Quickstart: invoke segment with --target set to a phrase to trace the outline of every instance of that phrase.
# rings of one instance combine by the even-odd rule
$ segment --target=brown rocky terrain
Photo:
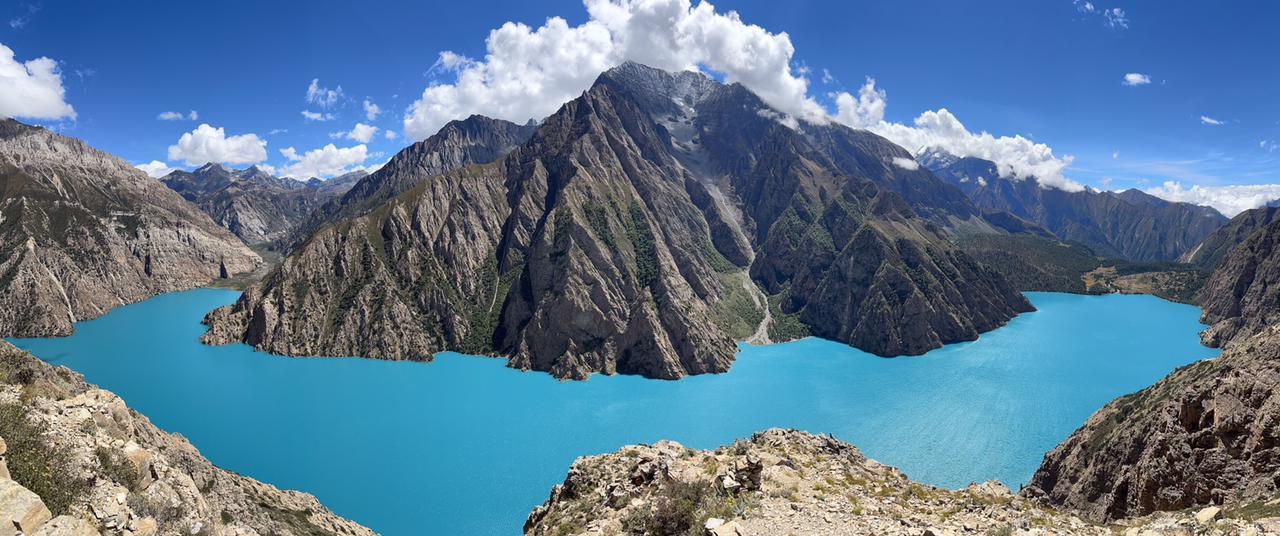
[[[999,483],[990,482],[952,491],[913,482],[897,470],[866,458],[853,446],[827,437],[776,428],[712,451],[696,451],[671,442],[625,447],[616,453],[580,458],[574,462],[563,483],[555,486],[546,502],[532,511],[523,529],[527,535],[691,535],[695,536],[850,535],[855,534],[935,536],[967,534],[1070,535],[1260,535],[1280,532],[1280,500],[1244,505],[1240,508],[1195,510],[1099,524],[1015,495]]]
[[[249,244],[262,244],[283,238],[295,227],[323,204],[345,193],[368,173],[356,171],[326,180],[314,179],[307,182],[273,176],[256,167],[235,171],[218,164],[207,164],[191,172],[175,170],[159,180],[197,206],[219,224]]]
[[[8,119],[0,121],[0,336],[47,336],[70,335],[74,321],[94,318],[119,305],[138,301],[159,293],[192,288],[234,273],[252,270],[262,260],[235,237],[168,188],[123,161],[76,140]]]
[[[951,245],[939,223],[1000,232],[960,194],[928,173],[894,165],[909,153],[878,136],[835,125],[790,126],[741,85],[722,85],[696,73],[671,74],[628,63],[603,74],[592,88],[543,122],[529,140],[493,164],[469,166],[427,177],[430,144],[412,147],[351,190],[386,182],[416,185],[361,215],[320,229],[234,305],[209,314],[207,343],[243,341],[270,352],[292,355],[354,355],[392,359],[429,359],[434,352],[451,350],[507,356],[511,366],[580,380],[592,372],[639,374],[660,379],[728,370],[738,340],[771,332],[769,320],[800,322],[811,332],[883,355],[918,354],[948,342],[971,340],[1031,306],[999,276]]]
[[[1211,271],[1237,246],[1254,234],[1280,218],[1280,206],[1267,206],[1244,211],[1231,219],[1227,224],[1220,228],[1195,247],[1182,255],[1178,260],[1181,262],[1198,266]]]
[[[1272,222],[1259,231],[1252,234],[1222,260],[1200,292],[1199,296],[1203,311],[1202,321],[1211,327],[1201,336],[1205,343],[1214,346],[1224,346],[1234,339],[1246,338],[1280,322],[1280,222]]]
[[[181,436],[168,434],[152,425],[145,417],[129,409],[118,396],[85,383],[81,375],[61,367],[54,367],[0,340],[0,518],[0,533],[56,536],[119,535],[123,536],[174,535],[281,535],[304,536],[373,535],[370,530],[332,514],[308,494],[283,490],[215,467]]]
[[[1050,503],[1079,511],[1091,519],[1106,520],[1213,504],[1235,504],[1274,496],[1280,487],[1280,329],[1275,286],[1280,252],[1274,245],[1280,234],[1280,224],[1273,223],[1241,244],[1220,263],[1201,292],[1204,322],[1212,324],[1201,337],[1208,343],[1225,348],[1219,357],[1183,367],[1147,389],[1114,400],[1089,418],[1083,426],[1046,456],[1025,493]]]

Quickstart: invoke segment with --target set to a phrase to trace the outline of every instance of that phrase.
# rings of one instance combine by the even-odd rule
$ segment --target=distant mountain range
[[[249,244],[271,242],[282,238],[323,204],[345,193],[368,173],[357,171],[326,180],[312,179],[306,182],[273,176],[257,167],[234,171],[219,164],[207,164],[191,172],[175,170],[159,180],[193,203],[217,222]]]
[[[254,269],[262,260],[244,244],[174,192],[122,160],[92,148],[78,140],[9,119],[0,120],[0,336],[47,336],[70,335],[73,322],[94,318],[119,305],[138,301],[159,293],[191,288],[230,274]]]
[[[1028,225],[1013,218],[989,218],[958,190],[925,171],[894,164],[912,155],[877,135],[836,125],[790,125],[741,84],[721,85],[698,73],[669,73],[626,63],[601,75],[590,90],[561,108],[529,134],[509,123],[473,117],[409,148],[355,187],[343,200],[354,216],[320,228],[233,306],[212,312],[207,342],[243,341],[274,353],[294,355],[355,355],[391,359],[427,359],[442,349],[505,355],[512,366],[580,380],[592,372],[639,374],[660,379],[727,370],[739,339],[786,339],[811,332],[883,355],[918,354],[948,342],[970,340],[1032,307],[998,274],[975,262],[948,240],[946,228],[998,233]]]
[[[960,158],[937,149],[929,149],[918,157],[919,162],[940,177],[964,191],[976,206],[989,210],[1004,211],[1039,225],[1063,240],[1084,244],[1100,256],[1137,261],[1175,261],[1225,224],[1227,219],[1212,208],[1184,203],[1169,202],[1134,189],[1118,192],[1104,192],[1088,189],[1073,192],[1042,185],[1033,177],[1018,179],[1001,177],[994,162],[972,157]]]

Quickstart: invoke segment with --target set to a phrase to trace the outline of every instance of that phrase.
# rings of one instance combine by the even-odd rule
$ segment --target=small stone
[[[718,527],[724,524],[725,520],[718,518],[713,517],[706,520],[704,524],[704,528],[709,531]]]
[[[1210,506],[1199,511],[1195,516],[1197,521],[1203,524],[1207,524],[1219,519],[1221,512],[1221,508],[1216,506]]]
[[[2,437],[1,439],[0,437],[0,455],[3,455],[7,453],[7,444]]]

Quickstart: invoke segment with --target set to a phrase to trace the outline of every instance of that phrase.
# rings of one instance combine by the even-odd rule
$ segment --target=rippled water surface
[[[216,465],[281,486],[311,492],[335,511],[388,535],[441,534],[518,534],[528,512],[545,498],[576,456],[613,451],[622,445],[669,439],[707,449],[769,427],[789,427],[830,434],[859,446],[868,456],[903,469],[912,478],[948,488],[994,478],[1016,488],[1028,480],[1044,455],[1108,400],[1153,383],[1174,368],[1217,353],[1198,344],[1198,309],[1146,296],[1084,296],[1031,292],[1027,295],[1040,311],[1023,315],[974,342],[951,345],[920,357],[884,359],[829,341],[811,339],[764,347],[743,346],[731,373],[673,381],[597,376],[585,382],[559,382],[544,374],[507,370],[502,360],[444,354],[430,364],[353,359],[293,359],[271,356],[242,345],[211,347],[198,343],[204,313],[237,299],[234,291],[204,289],[160,296],[76,325],[75,336],[56,339],[19,339],[12,342],[51,363],[67,366],[120,396],[162,428],[185,435]]]

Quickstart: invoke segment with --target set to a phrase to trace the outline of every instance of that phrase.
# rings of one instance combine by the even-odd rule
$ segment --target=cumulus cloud
[[[163,177],[176,169],[169,166],[166,163],[156,160],[147,163],[135,165],[136,168],[141,170],[151,177],[156,178]]]
[[[1216,126],[1225,124],[1223,123],[1225,122],[1208,116],[1203,115],[1199,117],[1202,124]]]
[[[266,159],[266,141],[262,140],[255,134],[245,134],[227,137],[223,128],[216,128],[206,124],[201,124],[195,130],[183,134],[176,144],[168,147],[168,161],[182,161],[191,166],[202,165],[210,162],[236,165],[257,163]]]
[[[13,117],[36,119],[49,119],[76,118],[76,113],[72,106],[65,101],[65,92],[62,84],[61,73],[56,61],[46,57],[42,57],[23,62],[17,61],[13,50],[0,43],[0,118]]]
[[[368,143],[373,137],[379,129],[377,127],[358,122],[350,131],[331,134],[332,138],[343,138],[348,139],[362,143]]]
[[[300,155],[293,146],[280,150],[281,155],[292,162],[281,170],[281,175],[305,180],[314,177],[327,178],[349,172],[351,167],[361,165],[368,156],[367,147],[363,144],[345,148],[339,148],[332,144],[328,144],[321,148],[312,150]]]
[[[384,133],[384,137],[388,140],[392,140],[396,139],[398,135],[396,131],[392,130],[385,130]]]
[[[1123,78],[1122,85],[1129,86],[1136,86],[1150,84],[1151,82],[1149,75],[1138,73],[1126,73]]]
[[[158,120],[171,121],[189,120],[194,121],[199,118],[198,112],[192,109],[187,115],[180,112],[170,111],[161,112],[157,117]]]
[[[1232,217],[1245,210],[1260,207],[1280,198],[1280,184],[1209,186],[1193,185],[1187,189],[1178,181],[1165,181],[1161,186],[1147,189],[1147,193],[1172,201],[1180,201],[1213,207],[1228,217]]]
[[[736,12],[717,12],[714,6],[704,1],[693,7],[689,0],[585,0],[589,20],[574,27],[561,17],[550,18],[538,29],[510,21],[488,34],[484,59],[473,59],[448,51],[441,53],[432,71],[454,75],[453,82],[429,85],[409,109],[404,120],[404,133],[418,140],[435,133],[446,122],[475,113],[520,122],[544,117],[589,87],[600,72],[628,60],[671,71],[705,68],[723,75],[726,82],[741,82],[779,112],[809,121],[826,121],[826,113],[808,93],[808,79],[790,65],[794,50],[787,33],[772,33],[756,25],[744,23]]]
[[[332,113],[319,113],[308,110],[304,110],[300,112],[306,121],[329,121],[337,118]]]
[[[1116,29],[1128,29],[1130,21],[1127,16],[1124,10],[1120,8],[1112,8],[1103,11],[1104,21],[1109,28]]]
[[[1064,171],[1074,159],[1069,156],[1057,157],[1048,145],[1034,142],[1022,136],[995,136],[986,132],[972,133],[947,108],[925,112],[916,118],[911,126],[885,121],[886,96],[884,91],[876,89],[874,79],[868,79],[856,98],[845,92],[833,96],[837,106],[836,120],[855,128],[864,128],[881,135],[915,153],[931,148],[940,148],[958,156],[983,158],[994,162],[1002,176],[1018,179],[1035,176],[1041,184],[1069,191],[1080,191],[1084,186],[1065,177]]]
[[[372,121],[376,119],[382,112],[379,106],[366,98],[362,103],[362,106],[368,120]]]
[[[306,102],[325,108],[331,107],[338,103],[344,95],[341,85],[334,89],[319,86],[318,79],[313,79],[307,88],[306,97]]]
[[[907,158],[898,157],[894,157],[893,162],[895,165],[903,169],[913,171],[918,170],[920,166],[915,160]]]

